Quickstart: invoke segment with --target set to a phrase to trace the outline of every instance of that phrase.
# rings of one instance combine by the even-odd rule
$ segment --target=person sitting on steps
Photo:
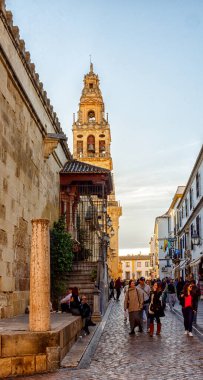
[[[61,309],[62,313],[65,312],[70,312],[70,302],[72,295],[72,290],[70,287],[67,291],[66,295],[63,299],[62,298],[60,302],[61,306]]]
[[[87,297],[84,295],[82,295],[81,299],[80,310],[80,314],[83,320],[83,329],[88,336],[90,333],[89,329],[88,328],[89,326],[93,326],[97,325],[91,320],[91,312],[89,304],[87,302]]]

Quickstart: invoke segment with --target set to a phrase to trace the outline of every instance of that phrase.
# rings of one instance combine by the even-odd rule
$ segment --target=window
[[[181,258],[183,254],[183,240],[184,239],[180,238],[180,246]]]
[[[141,267],[141,262],[137,262],[137,267],[141,268],[139,267]]]
[[[187,218],[188,215],[188,200],[186,197],[185,202],[185,214]]]
[[[99,150],[100,156],[104,156],[106,152],[104,151],[106,150],[105,147],[105,140],[100,140],[99,143]]]
[[[201,237],[201,231],[200,230],[201,224],[201,220],[199,214],[196,218],[196,231],[199,237],[200,235]]]
[[[95,137],[93,135],[89,135],[87,139],[87,148],[88,154],[94,154],[95,152]]]
[[[93,87],[93,83],[89,83],[89,88],[92,89]]]
[[[83,141],[77,141],[77,154],[81,155],[83,152]]]
[[[182,225],[182,214],[183,213],[179,212],[179,227],[183,226]]]
[[[95,120],[95,112],[92,110],[91,109],[88,113],[88,122],[94,122]]]
[[[189,194],[190,206],[190,211],[192,209],[193,205],[193,190],[191,187]]]
[[[149,261],[145,262],[145,267],[149,267],[149,262],[147,262]]]
[[[197,173],[196,178],[196,197],[198,198],[200,195],[200,175],[201,174]]]
[[[126,267],[130,268],[128,267],[130,267],[130,262],[126,262]]]
[[[125,278],[126,280],[130,280],[130,272],[126,271],[125,274]]]
[[[147,271],[145,271],[145,277],[148,277],[149,276],[149,272]]]
[[[194,227],[193,224],[191,224],[190,229],[191,236],[192,236],[194,231]],[[191,249],[193,249],[192,238],[191,240]]]

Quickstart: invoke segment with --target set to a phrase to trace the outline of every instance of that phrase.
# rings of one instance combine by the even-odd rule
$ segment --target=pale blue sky
[[[69,140],[69,145],[72,151],[72,114],[77,111],[83,83],[83,75],[89,71],[89,53],[94,64],[94,71],[100,76],[100,85],[111,125],[112,141],[111,151],[113,159],[117,196],[123,208],[123,215],[120,221],[120,248],[147,247],[150,237],[153,232],[155,217],[162,214],[167,210],[178,185],[185,185],[203,142],[203,0],[39,0],[6,0],[7,9],[13,11],[14,23],[19,26],[21,38],[23,38],[53,106],[57,113],[63,129]]]

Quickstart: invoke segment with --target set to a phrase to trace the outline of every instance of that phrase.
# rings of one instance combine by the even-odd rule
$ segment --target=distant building
[[[122,267],[122,280],[127,280],[134,279],[136,280],[143,276],[147,279],[151,278],[151,273],[152,269],[150,261],[150,256],[148,255],[129,255],[125,256],[121,256],[119,257]]]

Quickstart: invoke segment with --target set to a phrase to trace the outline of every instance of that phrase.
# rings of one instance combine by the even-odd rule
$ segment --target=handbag
[[[154,294],[152,294],[151,299],[151,301],[149,305],[148,313],[152,315],[155,313],[155,310],[153,302],[154,296]]]

